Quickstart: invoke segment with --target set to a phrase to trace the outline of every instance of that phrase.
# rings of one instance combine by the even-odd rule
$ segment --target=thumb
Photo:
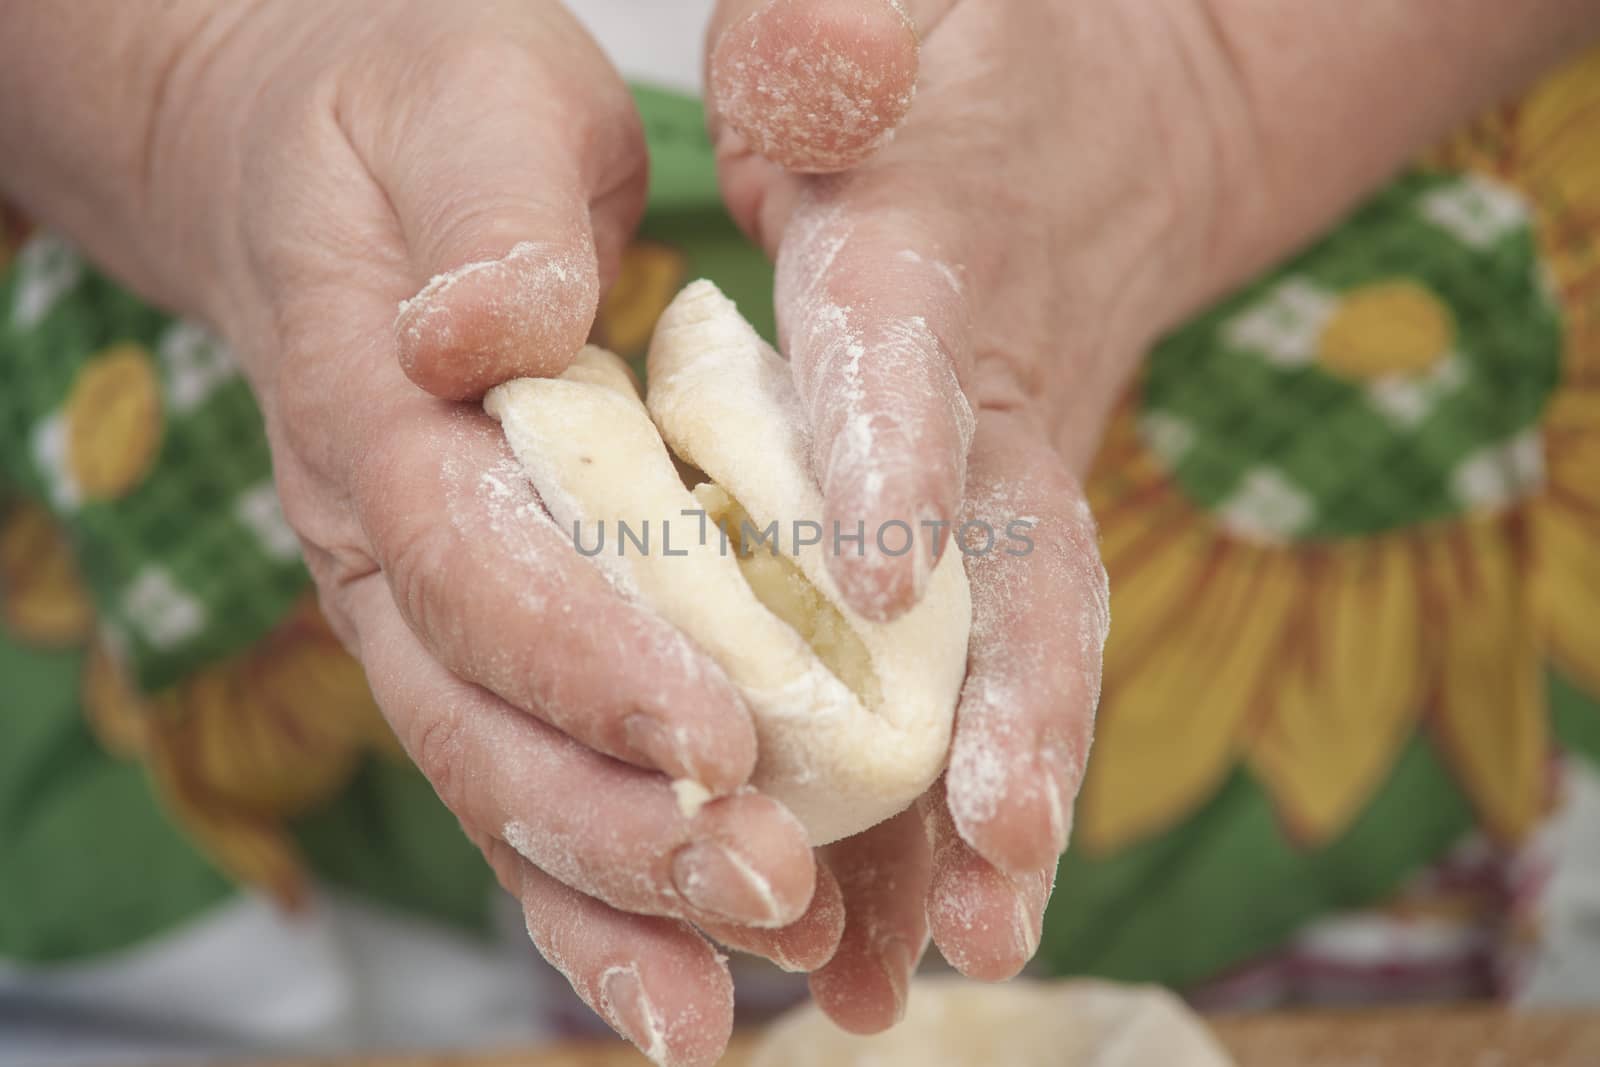
[[[890,137],[909,111],[918,74],[918,34],[903,0],[721,0],[708,34],[708,110],[719,147],[726,144],[730,130],[758,154],[793,171],[819,174],[846,170],[865,160]]]
[[[604,265],[613,273],[622,248],[643,211],[646,183],[645,151],[639,119],[624,86],[614,78],[572,86],[544,74],[517,45],[473,44],[472,55],[442,63],[433,85],[413,87],[414,106],[374,129],[356,147],[391,200],[419,291],[399,308],[395,329],[401,365],[413,382],[434,395],[453,400],[472,399],[511,377],[558,375],[586,341],[595,319]]]

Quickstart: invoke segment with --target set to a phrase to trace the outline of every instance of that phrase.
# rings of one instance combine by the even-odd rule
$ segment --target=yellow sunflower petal
[[[1115,678],[1123,661],[1143,657],[1150,642],[1172,619],[1171,605],[1202,580],[1206,564],[1219,541],[1204,516],[1176,491],[1169,476],[1136,438],[1132,419],[1125,412],[1114,421],[1086,488],[1099,526],[1101,553],[1112,583],[1114,616],[1106,672]]]
[[[683,255],[669,246],[641,240],[629,246],[624,253],[618,278],[602,303],[597,320],[599,342],[626,358],[642,352],[649,341],[657,320],[683,283],[686,267]]]
[[[348,783],[366,752],[395,745],[371,697],[360,668],[339,645],[309,597],[276,630],[256,646],[151,698],[137,716],[137,743],[124,744],[144,757],[167,805],[203,850],[231,877],[264,888],[291,906],[302,900],[305,888],[301,861],[286,823],[325,802]],[[130,736],[128,708],[138,703],[108,670],[90,672],[93,718],[103,736],[118,739]]]
[[[1153,492],[1170,491],[1171,477],[1169,470],[1145,444],[1139,430],[1137,414],[1138,393],[1137,386],[1122,403],[1109,422],[1085,484],[1086,493],[1098,517],[1128,503],[1137,505]]]
[[[1593,136],[1594,124],[1600,117],[1600,50],[1592,50],[1542,81],[1518,106],[1516,121],[1517,176],[1567,210],[1592,218],[1600,209],[1600,141]]]
[[[1562,356],[1561,379],[1563,388],[1593,391],[1600,390],[1600,216],[1589,233],[1590,248],[1551,253],[1547,258],[1561,294],[1563,324],[1566,337]]]
[[[159,744],[189,788],[184,792],[202,791],[240,813],[268,820],[291,818],[317,807],[346,785],[368,750],[383,746],[386,730],[357,664],[340,647],[309,599],[259,645],[224,663],[190,677],[159,697],[165,714]]]
[[[282,823],[236,805],[190,777],[181,760],[182,749],[172,748],[157,752],[150,766],[158,791],[182,828],[221,871],[236,882],[262,888],[286,908],[297,908],[305,902],[307,889],[302,858],[290,832]]]
[[[1600,700],[1600,393],[1568,393],[1557,397],[1546,420],[1547,488],[1531,508],[1536,565],[1533,576],[1534,605],[1547,654],[1568,677]]]
[[[97,643],[88,655],[83,674],[82,697],[85,716],[91,731],[106,750],[117,757],[131,758],[141,756],[149,750],[154,709],[141,698],[103,644]]]
[[[1502,840],[1516,841],[1532,828],[1547,807],[1549,735],[1538,638],[1529,602],[1526,550],[1519,515],[1496,520],[1463,522],[1433,535],[1426,558],[1424,611],[1437,657],[1437,691],[1431,717],[1437,742],[1488,831]]]
[[[157,372],[150,353],[137,344],[114,345],[83,366],[74,383],[65,405],[68,468],[75,482],[90,499],[118,498],[136,488],[156,458],[163,427],[161,393]]]
[[[1204,801],[1234,766],[1246,725],[1272,672],[1279,645],[1300,597],[1291,559],[1281,551],[1229,542],[1221,537],[1180,536],[1179,559],[1167,563],[1167,574],[1199,575],[1199,580],[1162,585],[1143,574],[1125,577],[1121,591],[1113,577],[1112,646],[1127,642],[1130,634],[1146,637],[1143,648],[1108,647],[1106,681],[1098,722],[1096,744],[1077,820],[1079,841],[1093,851],[1112,849],[1166,828]],[[1126,622],[1136,612],[1149,615],[1148,621]],[[1130,592],[1141,601],[1130,606]]]
[[[77,644],[87,638],[93,627],[93,604],[80,579],[76,562],[64,535],[45,508],[26,502],[0,516],[0,620],[24,642],[51,647]]]
[[[1505,105],[1481,114],[1466,126],[1460,127],[1443,142],[1423,154],[1417,162],[1418,166],[1429,170],[1450,172],[1473,171],[1486,175],[1504,178],[1514,153],[1517,115],[1515,105]]]
[[[260,888],[272,896],[286,910],[297,911],[307,903],[308,891],[305,864],[292,835],[281,826],[262,822],[247,815],[237,816],[233,812],[187,807],[180,818],[184,827],[223,873],[235,882]]]
[[[1295,837],[1310,845],[1323,845],[1343,831],[1365,806],[1414,728],[1421,709],[1420,650],[1421,619],[1413,558],[1403,538],[1389,537],[1306,551],[1301,560],[1305,599],[1311,608],[1299,616],[1285,646],[1258,730],[1250,741],[1249,763]]]
[[[1113,621],[1104,659],[1107,684],[1117,685],[1136,670],[1173,629],[1185,625],[1186,606],[1203,593],[1211,579],[1213,562],[1227,551],[1224,541],[1209,527],[1199,520],[1158,529],[1152,524],[1144,528],[1144,536],[1128,542],[1125,550],[1104,553],[1112,592],[1111,607]]]
[[[263,647],[250,665],[249,689],[284,722],[294,723],[298,731],[322,744],[344,748],[399,748],[374,700],[360,664],[344,649],[317,609],[315,599],[308,597]]]
[[[247,673],[236,666],[230,670],[209,672],[180,686],[185,722],[181,750],[188,775],[241,809],[264,816],[283,818],[294,817],[323,803],[347,782],[358,762],[361,751],[299,715],[285,715],[280,706],[246,683]]]
[[[1126,483],[1117,496],[1108,495],[1100,485],[1091,490],[1090,503],[1099,528],[1102,557],[1108,561],[1115,560],[1120,569],[1132,571],[1140,559],[1154,550],[1156,544],[1165,540],[1175,527],[1200,528],[1207,526],[1205,515],[1179,495],[1167,478],[1156,480]]]

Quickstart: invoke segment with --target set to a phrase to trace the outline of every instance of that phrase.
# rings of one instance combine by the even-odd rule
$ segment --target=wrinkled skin
[[[819,441],[814,458],[832,521],[876,523],[911,515],[986,521],[1000,530],[1016,516],[1037,519],[1033,554],[971,556],[966,562],[974,588],[974,630],[949,774],[910,816],[824,851],[844,894],[848,918],[840,950],[811,980],[815,997],[842,1026],[865,1033],[885,1028],[903,1013],[907,981],[931,936],[958,970],[986,980],[1012,976],[1032,956],[1089,749],[1107,619],[1104,577],[1080,480],[1111,408],[1150,339],[1200,294],[1182,279],[1205,250],[1209,186],[1216,181],[1207,117],[1227,82],[1186,29],[1128,16],[1115,5],[1028,5],[1026,16],[1000,0],[910,3],[911,33],[892,4],[725,4],[712,33],[709,80],[723,186],[735,218],[777,258],[779,329]],[[812,137],[801,129],[794,151],[770,151],[785,125],[752,119],[740,77],[768,78],[797,44],[889,71],[921,70],[914,103],[905,115],[900,83],[857,91],[861,108],[899,125],[889,144],[825,145],[813,160],[797,159]],[[831,557],[839,584],[870,612],[890,617],[916,600],[922,572],[901,558]],[[766,50],[762,63],[741,64],[748,49]]]
[[[974,628],[949,771],[917,811],[827,850],[822,858],[842,888],[848,916],[839,951],[810,981],[819,1004],[846,1029],[871,1033],[903,1013],[907,978],[929,936],[960,972],[988,980],[1014,975],[1033,953],[1089,751],[1107,621],[1105,581],[1080,484],[1111,411],[1153,339],[1316,232],[1422,145],[1558,55],[1563,26],[1593,30],[1598,18],[1575,0],[1542,0],[1541,28],[1464,75],[1455,48],[1500,34],[1488,6],[1460,0],[1427,14],[1374,4],[1319,15],[1256,0],[1164,4],[1010,3],[1005,0],[723,0],[709,37],[707,82],[723,189],[735,218],[776,257],[778,326],[818,440],[813,459],[831,521],[876,523],[895,518],[1038,519],[1034,554],[966,559],[974,596]],[[924,567],[871,555],[830,557],[834,577],[862,612],[890,618],[918,598]],[[1404,81],[1428,102],[1373,121],[1370,96]],[[1315,41],[1343,95],[1308,86],[1297,42]]]
[[[284,510],[303,542],[327,615],[365,666],[375,694],[397,736],[524,907],[533,939],[608,1022],[674,1062],[713,1062],[732,1025],[727,965],[697,930],[803,968],[818,966],[838,938],[837,886],[818,872],[801,826],[781,805],[741,788],[755,764],[755,737],[748,713],[720,670],[663,620],[623,599],[545,516],[492,421],[470,402],[492,383],[523,374],[558,374],[587,337],[600,293],[642,211],[646,156],[636,113],[620,79],[560,5],[373,0],[359,5],[283,0],[256,6],[217,44],[191,98],[163,119],[166,154],[179,155],[190,137],[220,137],[218,174],[198,210],[221,213],[245,203],[204,307],[236,345],[265,413]],[[680,811],[668,777],[700,780],[717,796],[692,817]],[[489,264],[411,301],[434,275],[482,261]]]
[[[890,145],[844,175],[798,179],[723,142],[724,176],[735,215],[778,254],[782,332],[820,441],[845,442],[852,419],[880,425],[864,466],[841,444],[816,449],[831,519],[1037,520],[1034,554],[971,560],[978,614],[947,789],[904,817],[812,856],[795,821],[769,798],[738,791],[755,761],[749,716],[716,667],[661,622],[618,596],[588,562],[565,550],[488,421],[464,400],[507,376],[558,373],[588,331],[599,292],[639,214],[644,150],[621,84],[556,5],[482,6],[473,19],[428,5],[359,20],[282,1],[253,16],[302,26],[244,109],[231,201],[254,204],[219,292],[218,318],[240,347],[268,418],[282,495],[336,627],[359,653],[395,732],[527,909],[533,938],[612,1025],[672,1062],[708,1062],[729,1026],[728,975],[700,931],[814,974],[815,995],[846,1027],[879,1030],[902,1014],[908,977],[932,936],[962,969],[985,979],[1014,974],[1032,953],[1088,749],[1106,619],[1104,581],[1077,478],[1096,429],[1151,328],[1167,281],[1144,266],[1158,244],[1185,245],[1176,189],[1127,115],[1153,130],[1161,103],[1125,76],[1115,110],[1095,69],[1100,105],[1066,121],[1009,106],[1026,77],[989,68],[1019,33],[977,6],[925,31],[918,102]],[[834,571],[857,609],[887,619],[913,604],[929,559],[843,556]],[[822,302],[859,309],[869,355],[856,388],[829,357]],[[685,819],[659,772],[706,781],[719,798]],[[491,262],[410,301],[435,273]],[[965,203],[999,204],[1012,232],[961,208]],[[938,186],[906,185],[903,177],[930,163],[944,176]],[[1083,167],[1075,142],[1102,142],[1095,167]],[[246,22],[235,41],[273,35]]]
[[[949,773],[911,812],[814,855],[792,815],[744,786],[756,759],[750,716],[720,671],[682,636],[620,596],[550,523],[476,400],[489,385],[519,375],[560,373],[580,345],[644,204],[645,151],[637,117],[618,75],[554,0],[257,0],[227,5],[181,0],[137,12],[109,0],[0,7],[0,152],[6,191],[152,298],[212,321],[236,347],[267,420],[279,487],[332,623],[361,660],[394,731],[525,909],[531,937],[599,1013],[661,1063],[715,1063],[731,1028],[731,981],[706,936],[808,972],[823,1008],[850,1030],[881,1030],[904,1012],[908,976],[931,938],[960,970],[986,980],[1014,974],[1033,952],[1090,745],[1107,596],[1080,481],[1111,408],[1152,337],[1307,236],[1424,142],[1577,43],[1597,19],[1589,0],[1538,0],[1509,24],[1496,0],[1287,9],[1275,0],[1097,4],[1065,0],[725,0],[710,31],[710,102],[724,190],[735,218],[777,258],[780,328],[815,435],[814,464],[834,521],[1034,520],[1035,552],[970,559],[975,624]],[[940,541],[904,558],[840,555],[829,562],[845,596],[863,615],[892,619],[916,601]],[[685,815],[667,781],[700,780],[715,798]],[[59,80],[85,64],[116,62],[120,78]],[[44,121],[29,93],[63,101]],[[54,57],[69,45],[87,51],[77,68]],[[1297,31],[1316,48],[1283,45]]]
[[[990,979],[1015,973],[1032,953],[1089,744],[1105,621],[1105,586],[1077,476],[1051,429],[1072,418],[1088,442],[1154,322],[1143,295],[1162,292],[1141,264],[1158,242],[1181,243],[1174,191],[1125,120],[1082,131],[1128,161],[1097,166],[1066,199],[1051,176],[1071,172],[1072,146],[1001,102],[1014,93],[982,57],[1013,47],[1002,22],[944,58],[940,40],[960,41],[959,9],[927,34],[918,104],[889,147],[843,176],[798,179],[724,144],[724,172],[734,213],[779,254],[783,335],[821,441],[842,440],[860,412],[836,404],[848,393],[882,429],[865,468],[824,443],[816,450],[831,519],[1036,520],[1035,553],[972,560],[978,614],[949,783],[910,814],[812,856],[794,819],[768,798],[739,790],[755,760],[749,716],[716,667],[569,551],[508,459],[495,427],[465,401],[511,375],[558,373],[588,331],[599,291],[641,209],[643,145],[620,83],[556,5],[472,5],[474,18],[426,5],[358,20],[282,0],[262,7],[234,36],[235,47],[307,24],[271,56],[259,95],[241,91],[238,164],[224,202],[255,203],[219,285],[217,318],[239,345],[267,416],[282,495],[336,627],[358,653],[400,738],[528,912],[532,937],[612,1025],[671,1062],[709,1062],[729,1027],[728,975],[700,931],[814,974],[816,997],[852,1030],[882,1029],[903,1012],[907,978],[932,936],[965,971]],[[835,574],[859,611],[888,619],[913,604],[929,560],[845,556]],[[929,189],[903,197],[896,169],[976,153],[967,172],[940,163],[950,197],[1000,203],[1018,224],[1032,213],[1043,231],[983,233]],[[840,379],[807,302],[816,291],[863,310],[869,352],[860,389]],[[719,798],[686,819],[659,772],[706,781]],[[897,322],[921,315],[934,347],[891,356]],[[958,137],[942,115],[951,109],[996,126]],[[1058,357],[1075,375],[1052,374],[1041,358],[1074,333],[1082,343]],[[1155,123],[1155,103],[1128,78],[1129,109]],[[486,261],[454,284],[417,294],[435,274]],[[1140,170],[1149,180],[1130,189],[1119,175]]]

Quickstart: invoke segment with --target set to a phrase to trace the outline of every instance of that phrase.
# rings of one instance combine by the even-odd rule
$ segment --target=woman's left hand
[[[1498,0],[1448,0],[1421,6],[1370,0],[1291,12],[1270,0],[1193,0],[1118,4],[1063,0],[722,0],[712,28],[708,83],[723,186],[732,214],[778,259],[778,323],[815,435],[814,462],[830,523],[877,525],[1032,521],[1033,552],[969,555],[975,620],[948,773],[913,813],[824,851],[848,905],[842,947],[811,982],[821,1006],[850,1030],[881,1030],[904,1009],[909,975],[930,936],[959,971],[981,979],[1013,975],[1033,953],[1089,749],[1108,619],[1106,583],[1080,484],[1112,411],[1150,343],[1198,309],[1314,235],[1416,152],[1600,33],[1600,10],[1586,0],[1536,0],[1511,24]],[[866,616],[892,619],[918,600],[940,540],[932,535],[921,552],[835,554],[829,565],[847,600]]]
[[[915,603],[938,552],[962,550],[974,593],[973,629],[949,772],[913,812],[822,852],[845,894],[848,919],[839,951],[811,980],[816,999],[846,1028],[868,1032],[889,1026],[905,1008],[908,979],[931,937],[958,971],[983,979],[1010,977],[1033,955],[1090,746],[1108,618],[1107,584],[1080,481],[1108,416],[1145,347],[1193,291],[1177,282],[1204,245],[1215,171],[1211,116],[1227,79],[1200,26],[1164,9],[1057,2],[1017,5],[991,0],[914,0],[909,15],[889,0],[723,4],[708,72],[722,182],[732,213],[776,258],[779,329],[816,436],[815,472],[825,491],[827,523],[868,530],[866,551],[833,554],[829,567],[853,608],[872,618],[894,618]],[[928,535],[908,557],[874,553],[872,530],[898,519]]]

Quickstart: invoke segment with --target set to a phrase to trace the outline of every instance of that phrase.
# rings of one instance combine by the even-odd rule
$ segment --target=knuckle
[[[480,26],[469,26],[459,31],[442,34],[431,43],[426,53],[424,75],[431,80],[437,80],[442,87],[481,93],[496,86],[525,84],[538,77],[538,69],[525,43],[517,38],[489,32]]]
[[[441,461],[436,446],[400,433],[379,448],[368,449],[356,486],[356,502],[365,537],[386,577],[397,605],[414,628],[425,634],[437,634],[436,626],[448,622],[446,590],[455,537],[452,525],[440,521],[436,509],[414,506],[428,496],[426,486],[433,483]]]
[[[463,772],[465,748],[460,721],[448,713],[436,713],[424,720],[416,730],[408,749],[419,769],[432,785],[443,803],[460,817],[465,810],[464,786],[469,777]]]
[[[390,524],[380,549],[383,565],[393,596],[402,613],[415,629],[426,636],[445,633],[453,622],[446,590],[450,584],[442,578],[451,554],[446,543],[448,539],[428,523],[398,516]]]
[[[310,420],[288,419],[273,420],[271,439],[274,467],[275,503],[283,521],[298,541],[300,552],[331,615],[349,614],[343,611],[343,589],[374,572],[376,568],[355,517],[341,503],[338,489],[314,450],[327,448],[326,436],[303,424]]]
[[[311,574],[319,612],[328,624],[343,647],[353,656],[360,658],[361,644],[359,618],[351,593],[355,583],[349,579],[349,570],[336,556],[319,552],[307,556],[307,567]]]

